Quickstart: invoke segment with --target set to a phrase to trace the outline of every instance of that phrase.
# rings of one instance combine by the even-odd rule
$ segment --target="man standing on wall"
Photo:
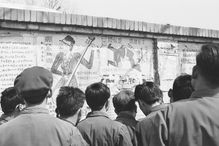
[[[76,52],[72,52],[75,42],[74,38],[69,35],[67,35],[64,39],[60,40],[60,52],[56,55],[55,59],[51,68],[51,72],[62,76],[61,78],[55,86],[54,89],[58,89],[66,84],[70,78],[69,78],[73,71],[78,61],[87,68],[90,69],[92,68],[93,64],[94,55],[94,51],[92,49],[89,61],[88,61],[83,57],[80,61],[81,54]],[[77,87],[78,85],[77,81],[74,74],[71,80],[70,85],[71,86]],[[60,66],[61,72],[59,69]]]

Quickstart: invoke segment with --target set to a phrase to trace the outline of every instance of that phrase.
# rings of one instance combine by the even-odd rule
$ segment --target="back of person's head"
[[[24,104],[23,100],[19,97],[14,87],[10,87],[6,89],[0,94],[2,94],[1,97],[1,104],[2,112],[3,110],[4,114],[9,115],[13,113],[14,113],[14,112],[16,108],[19,104]]]
[[[85,94],[86,98],[86,101],[88,105],[91,109],[93,111],[97,110],[101,110],[104,106],[108,100],[110,96],[110,89],[104,84],[100,82],[96,82],[98,83],[94,83],[90,85],[86,88]]]
[[[203,45],[200,52],[196,57],[196,66],[198,70],[199,70],[201,74],[211,85],[211,86],[218,87],[219,85],[219,44],[206,44],[208,45]],[[193,74],[193,77],[197,76]]]
[[[156,102],[162,102],[163,100],[163,94],[159,87],[155,84],[154,83],[154,82],[147,81],[142,84],[136,86],[134,95],[135,95],[136,100],[141,100],[150,105],[151,105]]]
[[[58,117],[67,118],[72,116],[76,114],[79,109],[84,105],[85,98],[85,94],[78,88],[76,88],[72,87],[64,86],[60,88],[59,93],[56,99],[56,103],[57,107],[55,111],[56,111]]]
[[[123,111],[137,112],[136,111],[137,107],[135,103],[135,99],[134,94],[132,91],[128,90],[123,90],[121,91],[113,97],[113,103],[115,110],[115,111],[117,114]]]
[[[181,75],[177,77],[174,81],[173,85],[173,89],[170,91],[168,92],[172,92],[169,95],[171,99],[171,102],[173,102],[184,99],[188,99],[191,95],[194,90],[193,89],[191,82],[191,75],[185,74],[183,75]]]
[[[14,86],[16,89],[19,95],[25,100],[27,104],[39,104],[43,102],[46,97],[50,97],[52,95],[47,93],[51,93],[51,89],[53,81],[53,77],[50,71],[42,67],[35,66],[30,68],[25,69],[22,73],[17,76],[14,82]]]

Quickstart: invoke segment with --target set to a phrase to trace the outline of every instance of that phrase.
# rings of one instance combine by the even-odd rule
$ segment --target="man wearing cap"
[[[53,80],[52,74],[47,70],[41,67],[32,67],[24,70],[21,74],[17,76],[14,82],[14,86],[18,93],[24,100],[26,107],[20,113],[16,118],[0,126],[0,145],[3,146],[14,146],[12,145],[21,146],[59,146],[82,145],[86,145],[86,143],[83,139],[79,131],[72,124],[49,115],[48,109],[46,108],[46,104],[47,98],[51,97],[51,88]]]
[[[74,38],[73,38],[69,35],[68,35],[62,40],[60,40],[60,52],[56,55],[55,59],[51,68],[51,72],[55,74],[61,75],[62,77],[57,84],[54,89],[57,89],[66,84],[69,78],[69,77],[73,71],[81,56],[81,54],[76,52],[74,53],[72,52],[75,42]],[[86,68],[91,69],[93,65],[94,53],[93,49],[91,52],[91,53],[89,61],[88,61],[83,57],[80,63],[86,67]],[[77,81],[74,75],[73,79],[70,84],[71,84],[71,86],[77,87]],[[59,70],[59,66],[60,66],[62,71]]]

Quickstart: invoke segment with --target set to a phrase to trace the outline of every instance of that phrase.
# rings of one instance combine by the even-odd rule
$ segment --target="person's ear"
[[[80,109],[78,109],[77,113],[76,111],[77,117],[77,119],[75,125],[76,125],[82,120],[82,116],[83,112],[81,107]]]
[[[144,107],[144,102],[143,101],[139,99],[138,101],[138,105],[139,103],[140,108]]]
[[[169,89],[168,94],[168,95],[171,99],[173,96],[173,89]]]
[[[134,107],[135,105],[134,112],[137,113],[137,105],[135,103]]]
[[[105,108],[107,112],[109,109],[109,99],[108,99],[105,104]]]
[[[52,90],[50,88],[49,90],[46,98],[48,98],[52,97]]]
[[[198,67],[196,65],[193,67],[192,74],[192,79],[197,79],[198,75]]]

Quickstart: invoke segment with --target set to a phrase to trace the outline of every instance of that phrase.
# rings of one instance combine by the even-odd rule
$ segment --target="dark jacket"
[[[167,137],[166,133],[159,133],[159,128],[157,132],[155,129],[154,129],[158,124],[160,129],[161,127],[161,129],[166,127],[165,120],[163,117],[163,116],[166,112],[168,105],[169,104],[162,104],[154,107],[152,107],[152,108],[149,115],[139,121],[136,127],[136,135],[138,143],[138,146],[157,146],[164,145],[165,141],[161,140],[161,138],[165,137],[165,138]],[[160,118],[157,118],[158,117]]]
[[[81,121],[77,126],[80,131],[82,134],[82,135],[89,145],[94,146],[130,146],[132,145],[130,136],[126,126],[116,121],[110,120],[106,114],[106,113],[99,111],[93,111],[88,114],[85,120]]]
[[[219,146],[219,137],[218,139],[219,133],[219,88],[214,90],[204,90],[194,91],[190,99],[175,102],[171,104],[165,109],[158,112],[150,117],[150,120],[145,120],[139,123],[138,129],[142,129],[139,133],[145,143],[144,146],[166,146],[164,145],[173,146]],[[148,131],[154,131],[151,133]]]
[[[14,118],[14,116],[12,115],[8,115],[2,114],[0,118],[0,125],[4,124],[5,123],[6,123]]]
[[[120,122],[127,126],[127,128],[130,134],[131,139],[133,146],[137,146],[137,140],[135,131],[136,127],[136,126],[138,122],[132,114],[132,113],[127,112],[129,111],[123,111],[125,112],[120,112],[116,119],[116,121]]]

